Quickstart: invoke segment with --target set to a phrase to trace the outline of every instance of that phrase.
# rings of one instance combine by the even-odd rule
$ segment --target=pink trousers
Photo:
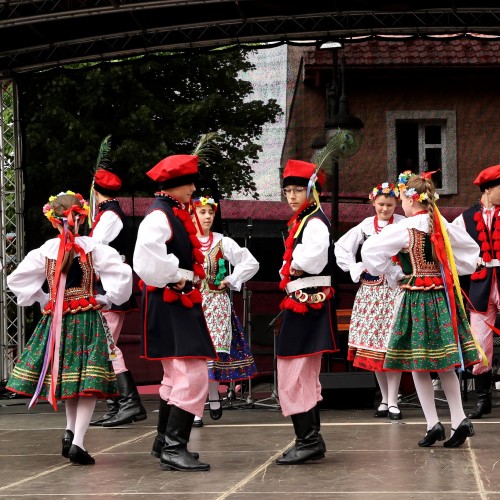
[[[316,406],[319,401],[322,401],[321,390],[321,386],[319,378],[322,354],[298,357],[296,358],[278,358],[277,362],[278,380],[278,394],[282,412],[285,417],[293,414],[304,413]]]
[[[112,334],[115,345],[115,350],[116,358],[112,361],[113,369],[116,375],[124,372],[128,371],[126,367],[122,352],[118,347],[118,341],[123,325],[125,317],[125,313],[122,312],[120,313],[112,311],[103,311],[102,314],[104,316]]]
[[[195,415],[202,415],[208,391],[208,378],[207,363],[205,359],[189,358],[180,358],[178,359],[165,359],[161,360],[164,372],[164,374],[159,392],[161,398],[169,403]]]
[[[500,296],[498,290],[496,272],[493,277],[492,286],[487,309],[483,314],[471,311],[470,316],[470,322],[473,333],[484,352],[488,362],[488,366],[484,366],[483,362],[473,365],[473,374],[478,375],[492,370],[493,344],[493,331],[487,325],[487,323],[491,325],[495,324],[497,314],[500,310]]]

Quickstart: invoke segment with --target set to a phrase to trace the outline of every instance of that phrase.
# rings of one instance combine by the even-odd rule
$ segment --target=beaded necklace
[[[202,237],[198,237],[201,247],[200,247],[202,252],[205,253],[209,251],[212,245],[214,238],[214,236],[212,232],[210,231],[208,238],[206,242],[201,240]]]
[[[380,227],[378,223],[378,216],[375,216],[374,219],[374,225],[375,233],[377,234],[384,228],[382,227],[386,227],[387,226]],[[389,220],[388,219],[387,225],[392,224],[394,220],[394,216],[393,214]]]

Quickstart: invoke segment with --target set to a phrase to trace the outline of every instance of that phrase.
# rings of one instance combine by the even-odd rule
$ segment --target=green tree
[[[21,94],[21,118],[25,141],[25,156],[27,224],[28,248],[37,245],[51,233],[43,230],[48,225],[42,223],[41,208],[49,196],[65,189],[77,190],[85,196],[89,189],[98,148],[103,137],[112,133],[112,164],[125,181],[125,195],[151,195],[155,187],[144,173],[168,154],[191,153],[201,134],[213,131],[221,133],[220,152],[209,167],[202,167],[202,181],[216,180],[222,195],[228,197],[234,192],[243,192],[258,196],[252,177],[252,165],[257,159],[261,147],[256,144],[265,123],[274,122],[282,110],[273,99],[266,102],[248,99],[253,89],[250,82],[240,79],[239,74],[252,68],[243,50],[207,54],[175,55],[159,55],[119,62],[74,68],[61,68],[20,77],[18,81]]]

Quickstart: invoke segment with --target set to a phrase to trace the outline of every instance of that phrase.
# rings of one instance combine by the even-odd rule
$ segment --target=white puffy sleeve
[[[311,274],[318,274],[325,268],[328,262],[328,251],[330,244],[330,235],[327,226],[318,218],[312,218],[305,227],[302,238],[302,243],[296,245],[293,251],[291,267],[297,270],[301,270]]]
[[[259,263],[247,248],[241,247],[233,240],[228,237],[222,237],[222,245],[224,257],[230,262],[233,267],[233,272],[225,278],[229,283],[232,290],[240,291],[243,283],[251,279],[259,270]]]
[[[179,259],[173,254],[167,254],[166,242],[172,237],[172,230],[168,219],[164,213],[158,209],[148,214],[139,225],[137,239],[133,257],[133,267],[138,276],[144,281],[146,285],[162,288],[169,283],[177,283],[181,278],[179,271]]]
[[[106,297],[109,303],[117,305],[121,305],[129,299],[132,293],[132,270],[129,265],[124,263],[119,253],[113,248],[107,245],[97,244],[92,251],[94,270],[99,277],[106,292]]]
[[[391,274],[392,258],[395,255],[402,249],[408,247],[409,243],[409,233],[406,226],[402,226],[399,224],[392,224],[385,227],[380,233],[370,236],[365,242],[362,247],[361,252],[362,261],[369,274],[376,276],[384,274]]]
[[[45,256],[40,248],[29,252],[18,266],[7,278],[7,284],[10,289],[17,297],[17,304],[21,306],[29,306],[38,301],[44,306],[49,296],[41,289],[46,279],[45,268]]]
[[[462,214],[461,214],[452,221],[452,224],[458,226],[463,227],[461,228],[465,229],[465,222]]]
[[[447,229],[451,245],[453,250],[453,254],[458,274],[463,275],[471,274],[475,272],[480,250],[480,248],[473,238],[468,233],[465,228],[458,224],[450,223],[443,219]]]
[[[120,217],[115,212],[108,210],[101,215],[98,222],[92,232],[92,237],[98,242],[104,244],[108,244],[114,240],[119,234],[123,228],[123,223]]]
[[[360,223],[358,225],[352,228],[335,243],[334,251],[337,264],[344,272],[349,272],[353,282],[357,283],[365,268],[364,264],[361,262],[356,262],[356,255],[359,247],[363,244],[364,238],[363,232]]]

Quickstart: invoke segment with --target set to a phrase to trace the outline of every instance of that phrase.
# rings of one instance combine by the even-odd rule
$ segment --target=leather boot
[[[474,376],[475,386],[475,390],[477,397],[476,405],[468,415],[468,419],[477,419],[481,418],[483,414],[490,414],[492,409],[491,396],[492,372],[489,371],[484,373]]]
[[[323,452],[324,454],[326,451],[326,445],[322,436],[320,432],[321,425],[320,424],[320,409],[318,404],[313,408],[315,417],[317,432],[318,430],[318,435]]]
[[[90,422],[89,426],[102,426],[103,423],[108,420],[115,416],[118,412],[119,408],[118,401],[117,399],[107,399],[107,412],[99,418]]]
[[[118,400],[119,409],[116,415],[102,423],[102,427],[114,427],[131,423],[137,421],[141,421],[147,419],[147,414],[145,409],[141,403],[140,397],[136,386],[130,371],[126,371],[117,375],[116,377],[120,396]]]
[[[187,444],[189,441],[194,415],[171,404],[170,414],[165,434],[165,444],[161,450],[160,465],[162,469],[180,471],[208,471],[211,465],[198,461],[187,449]]]
[[[317,425],[316,409],[312,408],[308,412],[297,414],[291,416],[296,436],[295,446],[283,456],[275,462],[279,465],[289,465],[300,464],[310,460],[317,460],[325,457],[324,451]]]
[[[164,400],[160,398],[159,414],[157,428],[157,435],[154,441],[151,453],[155,458],[160,458],[162,449],[165,444],[165,434],[172,405],[170,405]],[[191,453],[195,459],[199,459],[199,454],[196,452],[191,452]]]

